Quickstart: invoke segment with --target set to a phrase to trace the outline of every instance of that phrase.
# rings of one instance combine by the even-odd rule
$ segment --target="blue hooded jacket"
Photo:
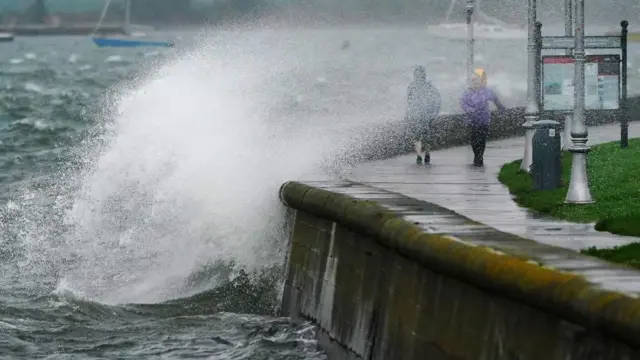
[[[423,70],[421,71],[419,67],[415,73],[416,79],[409,85],[407,93],[407,118],[411,120],[427,121],[433,119],[439,114],[441,105],[441,96],[439,92],[431,82],[427,80]]]

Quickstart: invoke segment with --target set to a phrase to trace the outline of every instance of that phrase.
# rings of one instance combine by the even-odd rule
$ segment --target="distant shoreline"
[[[204,31],[212,29],[239,28],[267,28],[271,29],[288,28],[323,28],[332,26],[372,28],[381,27],[416,28],[442,25],[447,23],[452,24],[458,24],[458,21],[388,21],[366,19],[358,20],[352,20],[295,13],[280,13],[276,14],[263,14],[257,17],[224,21],[193,23],[155,23],[133,24],[131,30],[144,32],[161,31],[165,32],[178,31]],[[89,35],[95,32],[95,23],[79,22],[58,25],[58,26],[39,24],[0,25],[0,32],[11,33],[17,36],[68,36]],[[122,35],[126,34],[123,24],[119,23],[103,24],[97,33],[101,35],[113,34]],[[630,42],[640,42],[640,32],[631,31],[628,38]],[[518,24],[508,24],[515,29],[524,29]],[[610,33],[617,32],[614,25]]]
[[[60,35],[88,35],[94,32],[95,28],[95,24],[74,24],[57,26],[33,24],[23,24],[10,26],[6,25],[0,25],[0,32],[11,33],[17,36],[43,36],[47,35],[51,36]],[[103,34],[125,34],[124,26],[120,24],[112,24],[110,25],[103,25],[96,33]]]

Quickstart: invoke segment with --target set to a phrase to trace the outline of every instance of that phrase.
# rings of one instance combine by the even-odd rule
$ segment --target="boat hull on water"
[[[500,25],[476,23],[474,25],[474,38],[479,39],[523,39],[527,37],[527,30],[519,27],[508,27]],[[443,23],[441,24],[427,26],[427,32],[433,36],[452,39],[467,39],[467,23]]]
[[[126,39],[112,38],[98,37],[94,37],[93,41],[97,47],[122,47],[126,48],[145,47],[172,47],[175,45],[171,42],[165,41],[154,41],[144,40]]]
[[[10,33],[0,33],[0,43],[5,42],[10,42],[14,41],[14,34]]]

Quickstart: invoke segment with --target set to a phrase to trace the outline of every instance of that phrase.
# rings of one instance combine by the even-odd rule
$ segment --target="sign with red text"
[[[589,55],[586,60],[585,67],[585,108],[589,110],[615,110],[620,108],[620,85],[621,62],[619,55]],[[559,55],[543,57],[542,105],[544,110],[551,111],[572,111],[574,107],[574,89],[575,61],[573,56]]]

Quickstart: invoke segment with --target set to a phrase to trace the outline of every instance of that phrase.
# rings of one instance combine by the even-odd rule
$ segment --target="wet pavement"
[[[530,212],[518,206],[513,200],[506,187],[499,182],[497,176],[502,164],[522,158],[524,138],[515,138],[487,143],[484,162],[484,168],[471,167],[472,155],[470,147],[459,147],[432,152],[432,164],[428,166],[416,166],[415,155],[405,156],[363,164],[352,169],[346,179],[389,191],[377,194],[383,198],[391,196],[388,192],[397,193],[444,207],[475,221],[485,224],[502,232],[513,234],[540,242],[573,250],[577,250],[592,246],[607,247],[625,244],[639,240],[635,237],[625,237],[595,230],[592,224],[579,224],[550,219]],[[617,124],[589,128],[589,145],[606,142],[619,140],[620,128]],[[640,137],[640,123],[631,123],[629,129],[630,137]],[[434,222],[432,226],[436,227],[445,225]]]

